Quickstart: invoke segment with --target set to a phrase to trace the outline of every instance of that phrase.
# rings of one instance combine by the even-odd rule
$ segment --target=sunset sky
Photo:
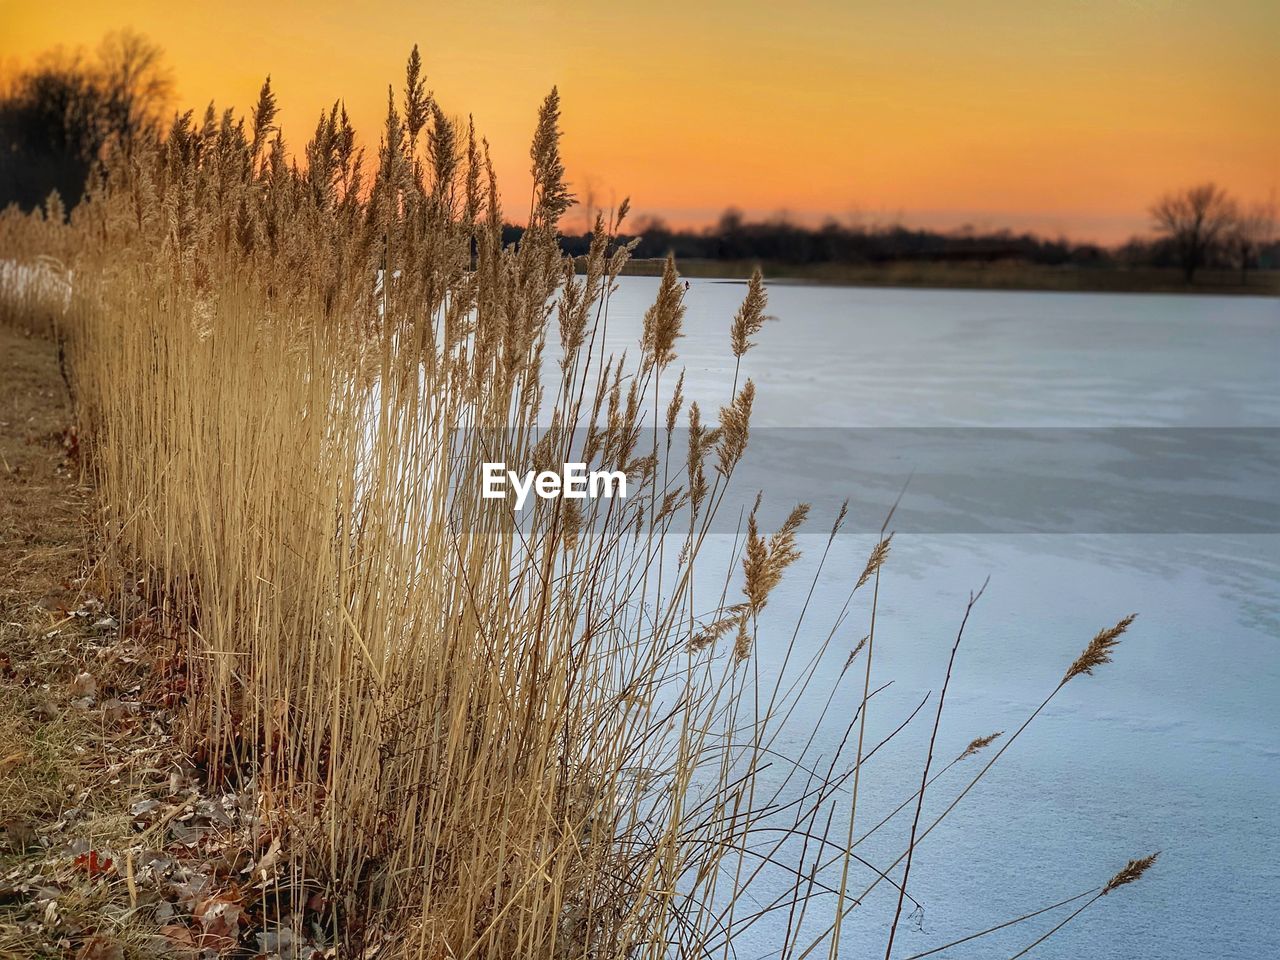
[[[258,2],[176,3],[172,0],[0,0],[0,59],[11,67],[54,45],[91,47],[109,30],[132,26],[162,45],[174,70],[178,104],[250,107],[266,73],[279,93],[286,139],[300,148],[322,108],[341,96],[369,145],[376,145],[389,82],[400,88],[405,57],[414,42],[420,44],[430,87],[450,115],[471,115],[489,139],[513,214],[528,191],[527,150],[537,104],[554,83],[562,93],[566,165],[579,195],[590,186],[601,204],[630,195],[635,209],[680,225],[708,223],[730,204],[759,216],[784,211],[801,220],[827,215],[928,225],[1030,228],[1112,243],[1144,228],[1150,199],[1169,187],[1212,178],[1245,200],[1264,200],[1280,188],[1280,5],[1272,0],[1061,0],[1057,2],[824,0],[596,3]]]

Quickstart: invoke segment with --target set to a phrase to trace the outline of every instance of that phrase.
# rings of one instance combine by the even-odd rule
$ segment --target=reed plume
[[[958,759],[964,759],[979,752],[1004,734],[1002,730],[988,735],[976,738],[969,743],[959,756]]]
[[[767,306],[767,293],[765,289],[762,272],[758,266],[753,271],[749,281],[747,295],[736,313],[731,326],[731,348],[735,359],[741,359],[755,343],[750,339],[758,333],[769,318],[764,313]]]
[[[836,921],[865,898],[844,895],[858,870],[879,884],[893,871],[855,851],[851,806],[847,844],[824,833],[878,745],[864,750],[876,621],[844,665],[866,651],[866,673],[852,697],[841,687],[845,606],[811,647],[780,641],[775,678],[759,667],[757,635],[773,636],[769,600],[799,561],[809,507],[798,505],[772,534],[752,510],[742,543],[713,571],[703,551],[712,519],[748,448],[756,384],[735,379],[717,419],[706,422],[682,370],[664,406],[658,383],[676,361],[687,296],[671,257],[642,327],[639,362],[604,352],[609,300],[635,243],[619,233],[628,205],[594,221],[589,253],[581,264],[562,254],[556,226],[573,201],[560,151],[560,95],[553,88],[539,110],[530,152],[533,185],[528,220],[517,243],[504,243],[505,213],[487,142],[434,99],[416,46],[367,159],[340,101],[322,113],[301,149],[287,150],[269,80],[249,118],[214,108],[177,115],[165,136],[106,159],[102,176],[69,221],[56,198],[34,216],[0,212],[0,242],[23,261],[0,269],[0,316],[48,325],[65,349],[106,552],[135,592],[177,625],[163,653],[187,682],[178,734],[212,785],[248,791],[261,816],[280,817],[274,885],[299,936],[319,930],[346,956],[385,947],[398,957],[662,958],[720,953],[773,909],[790,912],[783,953],[801,952],[808,903],[834,899]],[[488,461],[539,467],[577,457],[623,468],[639,490],[624,501],[540,502],[522,514],[481,497],[476,479]],[[797,738],[796,712],[813,701],[847,713],[843,726],[858,730],[856,759],[819,752],[816,728]],[[757,270],[730,325],[727,350],[740,362],[766,323],[767,291]],[[1106,663],[1131,617],[1095,637],[1061,683]],[[880,577],[893,537],[883,535],[847,595]],[[683,416],[689,440],[669,464],[670,434]],[[1109,890],[1138,879],[1151,857],[1113,877]],[[996,735],[974,739],[957,760],[986,749]],[[705,590],[708,572],[723,579],[717,596]],[[560,362],[545,363],[558,335]]]
[[[1102,890],[1102,895],[1107,895],[1122,886],[1135,882],[1142,877],[1145,873],[1156,861],[1161,854],[1157,852],[1145,857],[1131,860],[1109,880]]]
[[[858,590],[874,577],[888,557],[893,536],[891,534],[879,541],[871,553],[865,566],[856,583],[854,590]]]
[[[1095,668],[1111,661],[1111,655],[1119,640],[1136,618],[1136,614],[1130,614],[1111,627],[1097,633],[1080,655],[1070,666],[1063,677],[1062,685],[1076,677],[1085,674],[1092,675]]]

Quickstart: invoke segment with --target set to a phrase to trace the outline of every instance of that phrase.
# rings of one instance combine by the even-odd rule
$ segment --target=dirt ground
[[[0,325],[0,618],[0,650],[8,647],[13,622],[27,622],[37,610],[56,622],[56,611],[73,601],[76,589],[68,580],[79,571],[86,552],[85,528],[86,490],[79,482],[79,469],[73,458],[76,445],[67,391],[60,375],[55,350],[47,338]]]
[[[52,342],[32,332],[0,324],[0,956],[57,955],[59,936],[33,936],[27,918],[35,890],[29,889],[30,867],[46,855],[45,838],[64,811],[75,806],[76,792],[95,778],[87,758],[94,739],[88,712],[71,703],[90,694],[83,661],[85,647],[99,619],[75,615],[85,586],[81,576],[87,567],[87,490],[81,482],[70,406]]]
[[[319,960],[336,952],[314,920],[328,909],[323,893],[312,894],[304,909],[277,894],[295,851],[287,845],[286,811],[269,809],[252,781],[210,788],[210,777],[179,747],[185,727],[187,630],[139,592],[136,578],[103,558],[93,522],[94,497],[87,481],[56,349],[44,335],[0,323],[0,960],[124,960],[234,957],[273,960]]]
[[[147,825],[132,814],[148,791],[169,791],[178,753],[157,712],[145,702],[154,690],[155,661],[141,651],[145,644],[121,626],[118,606],[102,598],[124,596],[93,556],[90,490],[83,481],[73,417],[53,344],[41,334],[0,324],[0,958],[68,957],[77,960],[109,960],[170,955],[168,939],[156,942],[152,892],[140,888],[132,854]]]
[[[61,651],[83,625],[69,615],[84,584],[77,582],[86,565],[87,493],[80,480],[69,403],[51,342],[27,331],[0,325],[0,840],[11,854],[34,841],[34,824],[61,805],[49,754],[64,729],[47,729],[58,713],[51,701],[56,689],[74,682],[76,663]]]

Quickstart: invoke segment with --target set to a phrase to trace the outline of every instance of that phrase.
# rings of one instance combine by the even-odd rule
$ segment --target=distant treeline
[[[1051,239],[1029,232],[960,230],[942,231],[894,225],[871,226],[847,225],[832,220],[814,228],[779,219],[750,222],[732,210],[711,227],[698,230],[673,230],[660,220],[642,221],[627,238],[640,238],[633,256],[642,259],[664,257],[671,252],[680,260],[758,261],[799,265],[822,264],[876,265],[895,263],[980,263],[1017,262],[1048,266],[1184,268],[1186,255],[1172,236],[1135,237],[1122,245],[1111,247],[1061,238]],[[1224,242],[1205,251],[1203,267],[1239,268],[1239,253]],[[1273,241],[1251,255],[1251,268],[1280,268],[1280,244]],[[561,243],[566,253],[585,256],[592,236],[587,234],[563,236]],[[509,224],[504,230],[507,242],[519,240],[523,228]]]
[[[42,205],[56,191],[62,209],[70,209],[80,202],[91,176],[109,146],[127,151],[143,138],[158,136],[173,84],[159,47],[137,33],[123,31],[106,35],[93,57],[60,49],[45,54],[35,64],[6,79],[0,89],[0,210],[13,203],[26,212]]]
[[[1276,201],[1246,203],[1212,183],[1200,183],[1164,194],[1149,209],[1153,232],[1114,247],[1002,230],[933,230],[894,225],[867,226],[830,220],[813,228],[780,217],[751,222],[735,209],[727,210],[714,226],[676,231],[659,219],[640,219],[622,239],[637,239],[634,258],[647,261],[672,254],[685,263],[763,262],[797,271],[934,264],[957,271],[965,264],[1025,264],[1043,267],[1114,268],[1177,268],[1189,286],[1200,269],[1235,269],[1243,287],[1251,270],[1280,268]],[[109,150],[131,151],[138,143],[162,137],[173,83],[158,46],[128,31],[107,36],[93,57],[54,51],[0,85],[0,210],[11,204],[29,212],[57,192],[59,209],[74,208]],[[570,255],[586,256],[591,235],[563,235],[561,248]],[[516,243],[523,228],[508,224],[504,239]]]

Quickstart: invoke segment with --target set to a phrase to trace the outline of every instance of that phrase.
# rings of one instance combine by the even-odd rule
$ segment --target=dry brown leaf
[[[85,698],[97,698],[97,684],[95,679],[89,672],[82,672],[75,677],[71,687],[71,696],[76,699]]]
[[[86,941],[75,954],[76,960],[125,960],[123,946],[114,939],[98,933]]]

